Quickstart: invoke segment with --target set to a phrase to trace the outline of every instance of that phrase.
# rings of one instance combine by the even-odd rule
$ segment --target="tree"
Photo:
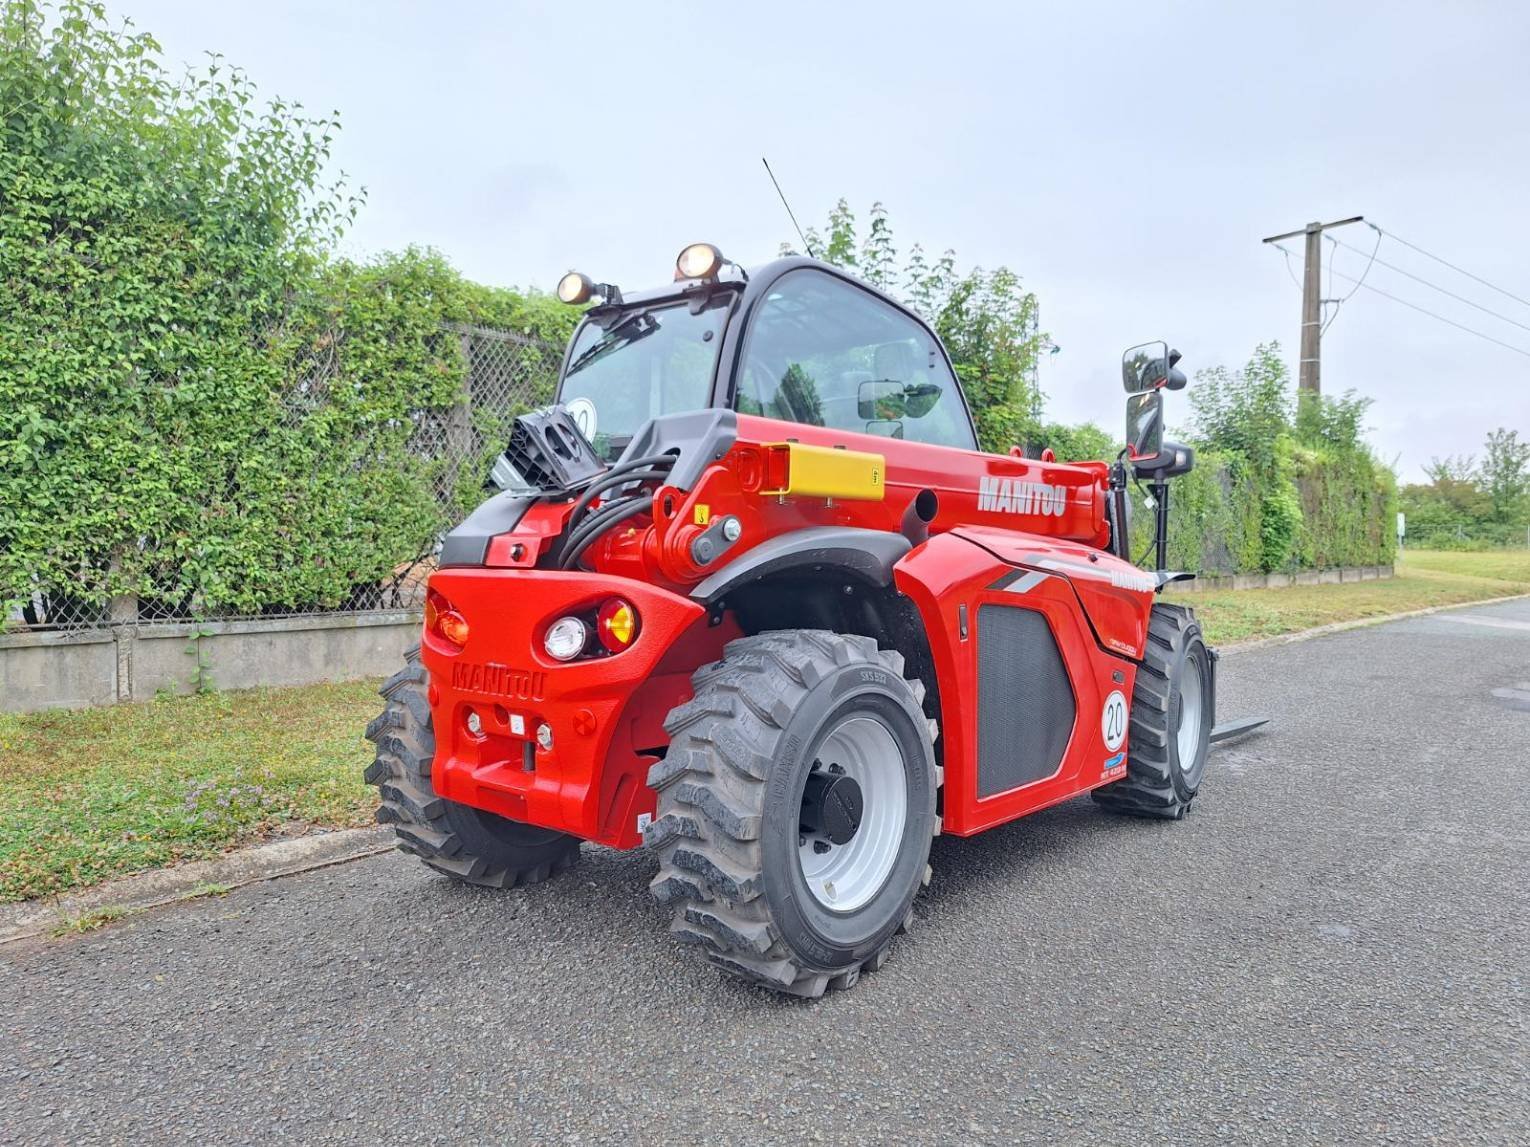
[[[1530,515],[1530,442],[1520,443],[1517,431],[1499,428],[1488,434],[1484,444],[1484,454],[1480,469],[1481,484],[1491,506],[1491,517],[1496,523],[1519,525]]]
[[[1258,345],[1245,367],[1234,372],[1221,365],[1198,371],[1189,394],[1196,432],[1204,445],[1243,456],[1259,474],[1272,474],[1276,465],[1278,441],[1291,430],[1290,378],[1276,341]]]

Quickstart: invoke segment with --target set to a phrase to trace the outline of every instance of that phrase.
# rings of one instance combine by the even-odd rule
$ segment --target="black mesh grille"
[[[1055,774],[1071,737],[1076,713],[1075,701],[1058,647],[1043,614],[1019,607],[984,605],[978,610],[978,796],[987,797]]]

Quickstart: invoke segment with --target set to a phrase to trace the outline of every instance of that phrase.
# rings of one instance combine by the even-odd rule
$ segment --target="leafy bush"
[[[444,470],[415,437],[461,401],[464,363],[445,321],[482,321],[553,337],[566,335],[572,314],[547,300],[468,284],[435,254],[412,251],[359,266],[329,256],[360,198],[322,175],[337,122],[276,99],[263,105],[247,77],[216,59],[201,71],[173,79],[160,66],[152,37],[109,26],[100,5],[10,0],[0,12],[0,617],[40,594],[96,607],[114,595],[135,594],[158,615],[342,604],[430,546],[444,503],[465,507],[481,469]]]
[[[1058,423],[1045,423],[1035,433],[1035,440],[1044,447],[1052,449],[1057,459],[1062,462],[1083,461],[1110,461],[1122,449],[1122,443],[1093,423],[1082,423],[1074,426]]]

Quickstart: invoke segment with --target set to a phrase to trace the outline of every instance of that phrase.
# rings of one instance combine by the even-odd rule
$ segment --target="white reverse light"
[[[544,647],[549,656],[560,661],[570,661],[582,653],[588,638],[588,628],[580,618],[570,616],[561,618],[550,626],[544,639]]]

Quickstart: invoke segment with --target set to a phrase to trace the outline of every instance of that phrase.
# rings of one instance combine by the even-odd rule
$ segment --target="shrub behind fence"
[[[117,551],[79,552],[65,565],[73,577],[27,575],[3,588],[9,601],[2,629],[49,629],[417,607],[442,534],[484,495],[482,484],[493,457],[504,447],[514,416],[551,400],[562,349],[514,331],[461,323],[443,323],[416,340],[422,360],[403,347],[391,365],[373,361],[374,339],[341,331],[318,341],[321,349],[274,399],[272,425],[248,438],[263,482],[246,484],[235,466],[226,503],[195,516],[209,528],[202,537],[134,538]],[[230,533],[217,523],[228,514],[242,520],[236,541],[255,560],[243,580],[202,559]],[[411,405],[403,393],[369,403],[366,392],[393,389],[357,372],[390,369],[419,380],[422,367],[434,384]]]

